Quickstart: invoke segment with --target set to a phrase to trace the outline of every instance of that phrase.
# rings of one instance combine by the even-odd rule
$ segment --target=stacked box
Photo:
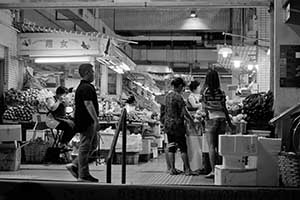
[[[0,144],[0,171],[16,171],[20,169],[21,159],[21,149],[18,145],[16,141],[12,143],[2,144]]]
[[[256,178],[257,170],[255,169],[232,169],[224,168],[224,166],[220,165],[216,165],[215,168],[215,185],[225,185],[238,186],[242,185],[247,186],[255,186],[256,184]]]
[[[219,138],[219,154],[223,156],[226,155],[246,156],[257,155],[257,138],[259,138],[255,135],[220,135]]]
[[[222,165],[215,165],[215,185],[247,185],[251,186],[256,185],[257,178],[256,180],[257,168],[252,168],[246,167],[247,156],[256,156],[258,147],[257,136],[255,135],[219,135],[219,142],[218,146],[219,154],[223,157],[222,161]]]
[[[22,134],[21,125],[13,125],[9,124],[11,125],[0,125],[0,141],[22,141]]]

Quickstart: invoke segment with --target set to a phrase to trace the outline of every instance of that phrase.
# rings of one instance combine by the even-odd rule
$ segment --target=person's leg
[[[93,140],[95,135],[94,130],[92,125],[85,130],[87,131],[82,132],[81,135],[79,150],[78,160],[79,178],[83,179],[90,176],[89,169],[89,156],[92,146]]]
[[[62,137],[60,142],[63,144],[68,144],[72,138],[73,138],[75,134],[74,129],[74,125],[73,127],[70,120],[70,122],[66,121],[61,121],[57,128],[57,129],[62,130],[63,130],[63,132]]]
[[[177,143],[179,148],[181,152],[181,157],[183,162],[184,168],[183,166],[185,175],[197,175],[197,173],[192,171],[190,167],[189,159],[187,151],[187,143],[185,135],[181,136],[176,137],[176,143]]]
[[[213,177],[214,173],[214,169],[216,161],[216,147],[215,143],[216,131],[216,121],[215,119],[211,119],[207,121],[206,128],[206,132],[208,141],[209,153],[210,164],[211,168],[211,172],[208,174],[208,178],[209,178]]]

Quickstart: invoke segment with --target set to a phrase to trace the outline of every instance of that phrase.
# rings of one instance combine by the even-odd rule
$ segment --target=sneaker
[[[86,177],[78,178],[79,183],[80,182],[99,182],[99,180],[98,179],[93,177],[93,176],[90,175]]]
[[[67,165],[66,166],[67,170],[77,179],[79,175],[78,174],[78,167],[77,167],[71,163]]]

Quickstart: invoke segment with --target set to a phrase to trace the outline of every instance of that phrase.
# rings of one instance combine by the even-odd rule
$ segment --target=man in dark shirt
[[[97,131],[99,128],[98,113],[99,115],[98,103],[96,91],[94,87],[91,83],[94,79],[94,72],[92,64],[81,64],[79,67],[79,73],[82,79],[79,85],[76,90],[75,95],[75,122],[76,128],[80,134],[80,140],[79,153],[78,158],[74,159],[72,163],[66,166],[73,176],[79,180],[77,181],[92,182],[97,182],[99,180],[90,175],[89,170],[89,157],[93,151],[97,146]]]

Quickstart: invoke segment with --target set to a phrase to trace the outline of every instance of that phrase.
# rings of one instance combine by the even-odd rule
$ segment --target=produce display
[[[245,119],[248,123],[253,124],[268,124],[268,122],[273,116],[273,93],[269,91],[270,92],[264,93],[260,93],[252,94],[246,97],[243,102],[243,108],[242,113],[247,115]]]
[[[36,113],[37,112],[37,108],[39,104],[38,98],[39,94],[39,90],[37,89],[18,90],[14,89],[9,89],[5,94],[5,99],[7,107],[3,115],[3,119],[7,120],[24,121],[28,121],[32,120],[32,114]]]
[[[9,89],[5,94],[5,100],[7,105],[12,105],[10,106],[19,105],[24,105],[28,104],[34,106],[36,106],[38,103],[38,97],[40,90],[36,89],[28,89],[24,91],[20,90],[18,90],[11,88],[13,89]]]
[[[3,119],[7,120],[22,121],[28,121],[32,120],[32,115],[37,112],[36,108],[34,106],[30,106],[29,104],[27,105],[9,106],[7,110],[5,111],[3,115]]]

